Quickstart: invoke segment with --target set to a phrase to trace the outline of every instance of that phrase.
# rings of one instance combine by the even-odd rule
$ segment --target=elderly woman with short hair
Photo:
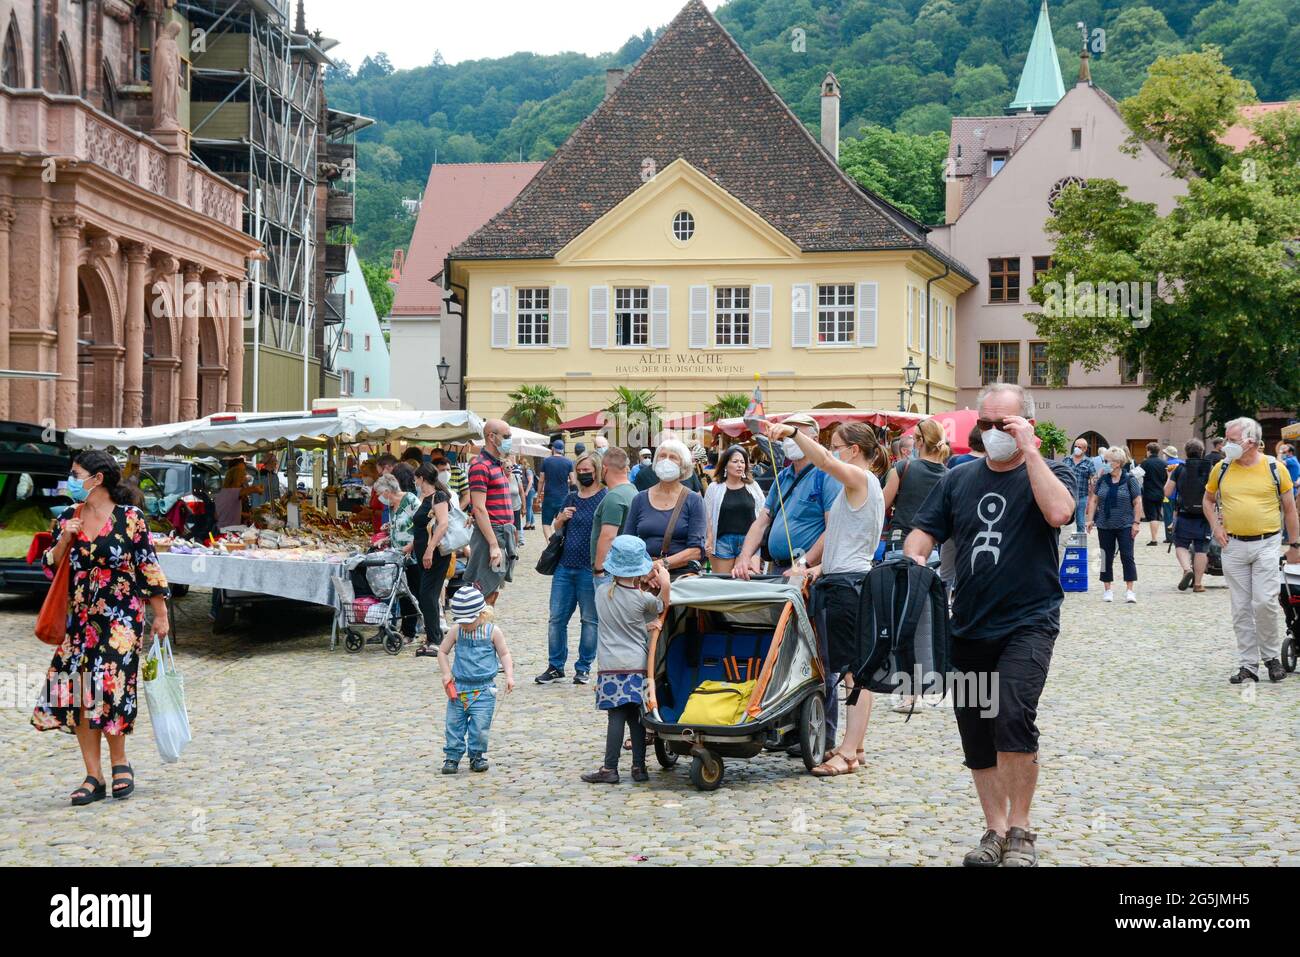
[[[414,548],[414,524],[415,516],[420,507],[421,501],[414,492],[404,490],[399,476],[391,473],[381,475],[374,483],[374,491],[381,503],[390,510],[389,534],[391,546],[409,556]],[[402,631],[408,642],[415,637],[415,604],[403,597],[400,601],[402,617]],[[407,565],[404,570],[412,595],[419,595],[420,564],[416,562]],[[410,470],[403,465],[397,468]]]
[[[703,560],[707,533],[706,511],[703,496],[683,486],[683,482],[693,474],[694,464],[691,452],[683,443],[675,439],[662,441],[656,453],[652,468],[658,482],[646,490],[639,492],[630,505],[622,533],[637,536],[643,540],[652,559],[663,562],[670,572],[678,571]]]
[[[1142,485],[1127,467],[1131,460],[1125,447],[1113,446],[1103,451],[1104,470],[1093,476],[1088,502],[1087,529],[1097,528],[1099,540],[1104,556],[1104,566],[1100,576],[1103,587],[1103,601],[1112,602],[1113,562],[1117,548],[1120,555],[1126,587],[1125,602],[1136,603],[1135,586],[1137,577],[1133,546],[1143,520]]]

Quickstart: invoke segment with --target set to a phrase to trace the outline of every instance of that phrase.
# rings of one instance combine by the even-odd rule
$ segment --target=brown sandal
[[[860,765],[856,758],[850,759],[837,752],[833,752],[831,756],[821,764],[812,769],[811,773],[818,777],[830,777],[853,773]],[[837,759],[844,764],[843,770],[831,763]]]
[[[865,764],[865,753],[864,749],[856,749],[855,758],[859,766]],[[827,750],[823,756],[823,763],[830,760],[831,757],[836,753],[836,749],[832,748]]]

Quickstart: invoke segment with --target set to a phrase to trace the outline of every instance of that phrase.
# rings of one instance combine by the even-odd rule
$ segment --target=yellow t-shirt
[[[1219,493],[1224,528],[1229,534],[1244,536],[1262,535],[1280,531],[1281,523],[1279,488],[1270,465],[1276,468],[1279,482],[1283,474],[1288,474],[1284,466],[1277,465],[1272,457],[1261,455],[1254,465],[1246,467],[1235,461],[1229,465],[1225,475],[1221,462],[1215,462],[1206,485],[1207,494]],[[1224,475],[1220,489],[1220,474]]]

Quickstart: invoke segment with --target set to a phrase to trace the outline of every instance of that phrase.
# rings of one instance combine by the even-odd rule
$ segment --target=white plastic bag
[[[185,702],[183,680],[176,668],[169,639],[164,636],[160,642],[156,635],[145,661],[156,659],[157,671],[153,680],[141,680],[159,753],[164,762],[171,763],[178,761],[183,750],[192,738]]]

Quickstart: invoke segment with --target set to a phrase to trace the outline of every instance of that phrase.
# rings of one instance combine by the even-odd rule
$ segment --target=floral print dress
[[[168,597],[167,581],[155,555],[144,514],[135,507],[118,505],[105,525],[96,532],[84,528],[70,550],[68,620],[66,637],[56,651],[31,721],[39,731],[57,729],[73,734],[83,709],[87,711],[90,727],[112,735],[130,733],[138,710],[137,675],[142,651],[146,601],[153,597]],[[46,568],[53,572],[55,550],[72,510],[56,521],[52,533],[55,541],[44,557]]]

